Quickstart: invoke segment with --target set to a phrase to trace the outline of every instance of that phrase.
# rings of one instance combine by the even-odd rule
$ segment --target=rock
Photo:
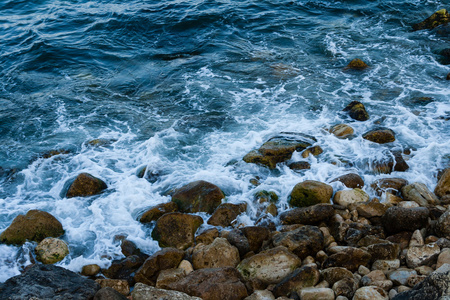
[[[400,261],[399,259],[395,259],[393,260],[375,260],[372,265],[372,270],[380,270],[384,272],[385,273],[387,273],[391,271],[396,270],[400,267]]]
[[[381,288],[379,287],[372,286],[368,286],[366,287],[362,287],[357,290],[354,295],[353,300],[389,300],[389,298],[388,293]]]
[[[417,246],[411,247],[407,250],[406,259],[406,263],[409,268],[415,268],[422,265],[428,265],[430,266],[436,262],[437,258],[440,253],[440,248],[437,244],[433,243],[432,244],[428,244],[421,246]]]
[[[446,77],[446,80],[450,80],[450,73],[448,73]]]
[[[96,300],[127,300],[128,298],[121,294],[117,291],[110,287],[103,287],[96,293],[93,299]]]
[[[240,229],[243,234],[244,234],[248,241],[249,247],[249,251],[253,251],[254,253],[258,253],[264,242],[270,239],[271,235],[271,233],[269,229],[265,227],[257,226],[247,226]]]
[[[346,297],[347,299],[351,299],[355,293],[355,292],[358,288],[359,285],[357,280],[354,278],[347,277],[342,279],[338,281],[333,284],[332,288],[336,295],[337,296]]]
[[[357,101],[353,101],[347,105],[344,109],[343,111],[344,111],[348,112],[350,117],[353,119],[360,121],[365,121],[369,119],[369,115],[366,110],[364,105],[361,102]]]
[[[389,273],[388,274],[388,279],[392,281],[395,285],[406,285],[408,281],[408,278],[412,276],[417,275],[417,272],[414,270],[402,267]]]
[[[350,190],[343,190],[336,192],[334,198],[333,197],[333,202],[347,208],[354,204],[358,203],[367,202],[369,199],[369,195],[362,190],[357,188]]]
[[[273,294],[277,297],[285,296],[289,296],[293,292],[300,290],[306,287],[312,287],[316,285],[319,281],[320,277],[320,272],[314,267],[307,266],[303,266],[287,276],[280,282],[275,286],[273,290]]]
[[[261,190],[254,194],[254,199],[257,203],[261,204],[269,202],[272,203],[277,203],[278,201],[278,196],[275,192],[271,191]]]
[[[437,260],[436,269],[440,268],[442,265],[446,264],[450,264],[450,249],[448,248],[444,249],[443,249],[439,255]]]
[[[357,188],[361,188],[364,186],[364,182],[362,178],[357,174],[353,173],[349,173],[336,178],[331,181],[332,182],[339,181],[343,183],[347,188],[353,188],[351,189]]]
[[[86,144],[90,146],[97,147],[101,147],[108,146],[114,142],[118,141],[114,139],[110,139],[96,138],[98,139],[89,140]]]
[[[450,271],[443,273],[437,272],[434,272],[424,280],[412,289],[396,295],[392,300],[421,300],[448,299],[450,296],[449,284],[450,282]]]
[[[199,226],[204,223],[201,217],[193,215],[180,213],[169,213],[164,215],[157,220],[156,225],[152,232],[152,238],[159,242],[160,247],[174,247],[183,250],[193,245],[195,233]]]
[[[217,228],[209,228],[211,229],[207,229],[196,236],[195,239],[196,244],[198,244],[202,243],[206,245],[208,245],[212,243],[218,236],[219,238],[219,230],[218,232]]]
[[[169,285],[185,277],[187,273],[186,273],[184,269],[178,268],[171,268],[173,269],[169,269],[161,270],[157,278],[156,283],[156,288],[165,289],[167,289]]]
[[[305,158],[309,157],[309,155],[317,156],[323,153],[323,149],[319,146],[312,146],[314,147],[310,147],[303,151],[302,154],[301,154],[303,158]]]
[[[248,296],[246,288],[238,271],[234,268],[230,267],[218,268],[200,269],[193,272],[178,281],[168,286],[169,289],[180,291],[192,296],[196,296],[201,298],[204,300],[238,300],[243,299]]]
[[[420,230],[418,229],[414,231],[409,243],[409,247],[418,246],[423,246],[424,244],[424,240]]]
[[[142,255],[141,251],[137,247],[135,243],[129,240],[125,240],[127,239],[123,240],[122,239],[121,246],[120,244],[121,248],[122,254],[126,256],[126,257],[134,255]]]
[[[382,129],[371,130],[371,131],[365,133],[362,137],[367,140],[380,144],[383,144],[396,141],[395,140],[395,133],[391,130],[386,128],[382,128]]]
[[[425,275],[413,275],[408,278],[407,284],[409,287],[413,287],[417,284],[418,284],[424,280],[425,280],[427,276]]]
[[[391,280],[387,280],[387,279],[383,271],[379,270],[375,270],[362,277],[361,281],[360,281],[362,286],[376,286],[380,287],[384,290],[387,291],[391,289],[393,285],[393,283]]]
[[[168,269],[177,268],[184,256],[184,252],[178,249],[172,248],[165,248],[151,255],[144,263],[136,272],[134,277],[135,281],[154,286],[160,271]]]
[[[232,221],[236,219],[238,215],[246,211],[247,205],[246,203],[240,204],[223,203],[217,207],[212,216],[208,219],[207,223],[214,226],[218,226],[225,227],[230,226]]]
[[[312,145],[312,143],[316,142],[315,138],[311,136],[299,133],[281,133],[280,135],[270,139],[261,146],[258,150],[254,150],[247,154],[243,159],[246,163],[253,163],[265,165],[272,169],[276,168],[276,164],[290,159],[294,151],[301,151]]]
[[[303,288],[299,291],[300,299],[305,300],[335,300],[335,296],[333,290],[329,288],[318,288],[311,287],[307,288]]]
[[[289,198],[289,205],[297,207],[305,207],[310,206],[321,203],[330,203],[330,199],[333,193],[333,188],[327,184],[320,182],[311,180],[307,180],[295,185],[292,191]]]
[[[332,286],[338,281],[345,278],[353,278],[353,273],[345,268],[339,267],[332,267],[322,270],[321,273],[322,277]]]
[[[303,259],[309,256],[314,256],[319,251],[323,249],[324,243],[324,237],[322,233],[318,227],[309,225],[306,225],[291,231],[279,233],[273,236],[272,240],[274,246],[282,246],[286,247],[290,251],[301,259]]]
[[[144,256],[132,255],[124,259],[118,260],[114,260],[109,268],[101,271],[107,278],[116,279],[124,279],[131,280],[130,275],[136,271],[144,262],[146,258]]]
[[[163,203],[153,207],[145,212],[144,213],[141,217],[140,220],[141,223],[148,223],[156,220],[165,214],[173,212],[177,212],[178,208],[177,204],[174,202],[170,202],[166,203]]]
[[[446,195],[450,194],[450,168],[446,168],[448,169],[445,169],[434,190],[434,193],[440,198],[444,197]]]
[[[390,193],[394,195],[400,195],[400,192],[403,187],[408,184],[408,181],[404,179],[400,178],[385,178],[377,180],[371,184],[371,188],[376,191],[376,193],[380,196],[384,193]]]
[[[371,255],[367,251],[357,248],[349,247],[339,252],[334,254],[333,254],[327,258],[323,265],[323,268],[336,267],[342,267],[347,269],[353,272],[357,271],[359,266],[362,265],[367,267],[371,259]]]
[[[237,248],[233,246],[224,238],[216,238],[212,244],[208,245],[204,245],[200,244],[194,248],[194,251],[192,255],[192,261],[194,269],[211,268],[232,267],[236,267],[240,261],[239,252]]]
[[[410,208],[394,207],[390,207],[382,217],[381,220],[383,226],[388,233],[397,233],[403,231],[412,231],[426,227],[428,221],[429,211],[426,207]]]
[[[100,286],[102,288],[109,287],[120,293],[122,295],[127,296],[130,292],[130,287],[127,281],[128,280],[114,279],[97,279],[96,281]]]
[[[310,169],[311,167],[310,163],[305,161],[296,161],[298,162],[294,162],[288,165],[289,168],[295,171],[296,170],[301,170]]]
[[[388,243],[384,243],[374,244],[367,247],[367,251],[371,254],[372,258],[373,261],[378,260],[394,260],[398,258],[401,250],[399,244],[387,242]]]
[[[179,269],[183,269],[186,275],[187,274],[188,274],[192,272],[193,271],[194,271],[192,264],[188,261],[186,260],[182,260],[179,265],[178,267]]]
[[[96,264],[89,264],[91,265],[86,265],[82,267],[81,274],[85,276],[94,276],[98,274],[100,272],[101,268]]]
[[[15,244],[20,245],[26,242],[27,240],[39,242],[48,237],[59,237],[65,233],[61,224],[57,219],[47,212],[36,210],[29,210],[26,215],[19,215],[12,221],[11,225],[0,234],[0,242],[7,244]]]
[[[275,300],[275,298],[271,292],[267,290],[255,290],[252,294],[244,299],[245,300]]]
[[[334,126],[330,129],[330,133],[341,139],[344,139],[349,137],[353,135],[354,134],[354,130],[351,126],[344,124],[339,124]]]
[[[100,179],[93,176],[87,173],[80,173],[76,178],[74,182],[70,185],[66,195],[67,198],[76,197],[85,197],[99,194],[108,187],[107,186],[106,183]]]
[[[450,210],[447,210],[445,213],[440,216],[436,224],[435,229],[439,236],[447,239],[450,239]]]
[[[354,58],[345,68],[345,69],[362,70],[368,68],[368,65],[360,59],[358,58]]]
[[[198,297],[192,297],[186,294],[181,292],[162,289],[160,289],[140,283],[137,283],[134,288],[132,292],[132,300],[160,300],[164,299],[177,300],[203,300]]]
[[[0,299],[70,299],[79,300],[92,299],[100,287],[95,281],[83,277],[66,269],[52,265],[44,265],[38,264],[32,266],[23,273],[9,279],[4,283],[0,285]]]
[[[439,200],[437,198],[425,185],[421,183],[416,182],[409,185],[404,186],[401,190],[402,195],[405,201],[413,201],[424,207],[433,206],[437,204]]]
[[[257,279],[266,284],[277,284],[285,277],[292,273],[300,265],[301,261],[297,256],[291,253],[284,247],[279,246],[275,248],[267,250],[252,256],[241,261],[237,268],[242,275],[244,279],[248,280],[253,279]]]
[[[238,250],[241,258],[243,258],[250,250],[250,246],[249,242],[247,238],[241,230],[237,229],[230,231],[225,237],[231,245],[235,246]]]
[[[449,14],[446,9],[441,9],[430,16],[430,17],[419,23],[412,25],[413,30],[433,29],[434,28],[440,25],[446,24],[450,22],[450,18]]]
[[[296,224],[313,225],[327,220],[334,215],[334,209],[332,205],[326,204],[317,204],[312,206],[295,208],[291,209],[280,214],[280,219],[281,223],[287,225]]]
[[[358,212],[358,216],[370,219],[376,217],[380,217],[384,215],[388,208],[387,206],[382,203],[380,203],[376,201],[372,201],[370,202],[358,204],[356,208],[357,212]]]
[[[40,242],[35,249],[36,257],[37,260],[45,264],[53,264],[62,260],[69,254],[69,250],[67,244],[63,241],[59,239],[55,238],[46,238]]]
[[[188,184],[176,190],[172,196],[172,201],[176,203],[180,211],[187,213],[205,212],[212,214],[216,208],[220,205],[222,201],[225,197],[224,193],[220,189],[220,188],[213,184],[205,181],[196,181]]]

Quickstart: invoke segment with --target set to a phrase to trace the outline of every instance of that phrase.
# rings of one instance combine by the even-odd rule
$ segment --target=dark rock
[[[309,225],[306,225],[292,231],[285,232],[279,233],[273,236],[273,242],[274,246],[284,246],[301,259],[303,259],[310,255],[315,256],[317,252],[323,249],[324,245],[324,237],[322,233],[318,227]]]
[[[357,205],[356,209],[358,213],[359,216],[364,217],[370,219],[374,217],[380,217],[384,215],[388,208],[387,206],[382,203],[380,203],[376,201],[369,201],[371,202],[362,203],[358,205]]]
[[[218,206],[212,215],[208,220],[207,223],[214,226],[218,226],[225,227],[230,226],[232,221],[236,219],[238,215],[246,211],[247,205],[246,203],[239,204],[223,203]]]
[[[401,250],[408,248],[410,240],[412,236],[412,232],[407,231],[403,231],[398,233],[397,233],[387,237],[386,240],[390,242],[395,243],[400,245]]]
[[[375,190],[380,197],[383,193],[388,192],[395,195],[400,195],[401,188],[408,184],[408,181],[404,179],[400,178],[385,178],[383,179],[379,179],[374,182],[371,184],[371,188]]]
[[[148,223],[156,220],[166,213],[176,212],[178,209],[177,203],[173,202],[169,202],[167,203],[163,203],[153,207],[145,212],[144,213],[141,217],[140,220],[141,223]]]
[[[298,162],[294,162],[288,165],[289,168],[293,170],[301,170],[310,169],[311,167],[310,163],[305,161],[296,161]]]
[[[180,211],[185,213],[206,212],[212,214],[216,208],[220,205],[222,201],[225,197],[224,193],[215,185],[205,181],[195,181],[176,190],[172,197],[172,201],[176,203]]]
[[[274,287],[273,292],[275,297],[289,296],[291,293],[296,291],[302,288],[311,287],[315,286],[319,281],[320,277],[320,273],[316,268],[309,266],[303,266],[292,273],[286,277],[279,283]]]
[[[0,299],[22,300],[23,299],[54,299],[77,299],[81,300],[92,299],[100,287],[95,281],[88,279],[66,269],[52,265],[34,265],[20,275],[10,278],[4,283],[0,285]]]
[[[295,224],[314,225],[327,220],[334,215],[334,209],[332,205],[328,204],[316,204],[316,205],[305,207],[294,208],[283,213],[280,216],[281,223],[287,225]]]
[[[366,224],[362,224],[357,222],[353,222],[349,224],[349,227],[345,234],[344,238],[344,242],[345,242],[349,245],[357,245],[360,240],[364,237],[368,235],[374,235],[378,237],[384,237],[384,231],[382,227],[380,226],[374,226]]]
[[[392,243],[388,242],[390,243],[379,243],[371,245],[367,247],[367,251],[371,254],[372,257],[372,261],[381,260],[393,260],[398,258],[400,253],[400,245],[398,244]]]
[[[85,276],[94,276],[98,274],[101,270],[100,266],[99,266],[96,264],[90,264],[82,267],[82,269],[81,274]]]
[[[130,241],[125,239],[125,240],[122,241],[121,246],[121,250],[123,254],[127,257],[133,255],[141,255],[141,251],[139,250],[134,242]]]
[[[434,193],[440,198],[444,197],[445,195],[449,195],[450,193],[450,168],[446,168],[448,169],[445,169],[438,182],[434,190]]]
[[[343,250],[328,257],[323,264],[323,268],[336,267],[342,267],[347,269],[353,272],[357,271],[360,265],[368,266],[371,259],[371,255],[367,251],[357,248],[352,247],[348,247]]]
[[[448,73],[446,77],[446,80],[450,80],[450,73]]]
[[[248,296],[247,291],[240,274],[235,268],[229,267],[223,268],[201,269],[192,272],[178,281],[168,285],[169,289],[183,292],[189,295],[199,297],[205,300],[238,300],[243,299]]]
[[[339,267],[331,267],[323,270],[322,270],[321,274],[324,279],[328,282],[330,286],[332,286],[337,282],[345,278],[353,278],[353,273],[345,268]]]
[[[435,230],[439,236],[443,238],[450,239],[450,211],[448,210],[443,214],[441,215],[437,222],[435,226]]]
[[[353,101],[347,105],[344,109],[343,111],[348,112],[350,117],[353,119],[360,121],[365,121],[369,119],[369,115],[366,110],[364,105],[361,102],[357,101]]]
[[[333,284],[333,287],[332,287],[334,291],[336,296],[343,296],[349,299],[352,299],[355,293],[358,288],[358,282],[353,278],[348,277],[340,280]]]
[[[412,231],[426,227],[428,222],[429,210],[424,207],[411,208],[395,207],[390,207],[382,217],[381,221],[386,231],[391,234],[400,232],[405,231]]]
[[[392,300],[424,300],[447,299],[450,297],[450,292],[449,288],[450,282],[450,272],[448,271],[444,273],[434,272],[424,280],[420,283],[414,286],[412,290],[407,291],[397,294]]]
[[[95,281],[99,284],[101,288],[105,288],[108,287],[113,289],[123,295],[126,296],[130,293],[130,288],[129,284],[127,280],[119,279],[96,279]]]
[[[235,229],[230,232],[226,236],[226,238],[230,244],[234,246],[238,249],[241,259],[250,251],[250,245],[248,240],[244,233],[240,230],[239,229]]]
[[[346,69],[359,70],[363,70],[369,67],[367,64],[360,59],[358,58],[354,59],[344,68]]]
[[[259,252],[264,242],[270,239],[270,231],[268,228],[259,226],[248,226],[240,229],[247,239],[248,241],[249,246],[249,250],[254,252],[255,253]]]
[[[433,29],[434,28],[440,25],[446,24],[450,22],[450,18],[449,14],[446,9],[442,9],[436,12],[428,18],[421,22],[413,25],[413,30]]]
[[[27,240],[39,242],[48,237],[59,237],[65,233],[61,224],[57,219],[47,212],[36,210],[29,210],[26,215],[19,215],[12,221],[11,225],[0,234],[0,242],[7,244],[16,244],[20,245],[26,242]]]
[[[346,187],[354,189],[355,188],[361,188],[364,186],[364,182],[362,178],[357,174],[353,173],[349,173],[341,176],[332,180],[331,182],[341,181]]]
[[[159,242],[160,247],[174,247],[183,250],[193,245],[195,233],[199,226],[203,223],[203,219],[198,216],[188,214],[178,213],[169,213],[164,215],[157,220],[156,225],[152,232],[152,238]]]
[[[117,291],[110,287],[103,287],[96,293],[93,299],[96,300],[127,300],[128,298],[121,294]]]
[[[395,164],[394,162],[393,169],[394,171],[403,172],[407,171],[409,168],[409,166],[404,159],[401,152],[399,151],[393,151],[391,152],[394,157]]]
[[[70,152],[69,150],[63,149],[59,149],[57,150],[53,150],[46,152],[41,155],[43,157],[41,158],[47,159],[52,157],[55,156],[63,154],[69,154]]]
[[[270,139],[261,146],[258,150],[254,150],[247,154],[243,159],[246,163],[253,163],[265,165],[272,169],[276,168],[276,164],[290,159],[294,151],[300,151],[310,146],[317,140],[314,137],[299,133],[281,133],[280,135]]]
[[[122,279],[131,280],[130,275],[133,273],[144,263],[145,259],[143,256],[133,255],[124,259],[118,260],[114,260],[109,268],[101,271],[107,277],[111,279]]]
[[[202,243],[206,245],[211,244],[214,240],[215,238],[219,237],[219,231],[215,228],[212,228],[205,230],[198,234],[195,238],[195,243],[197,244]]]
[[[85,197],[99,194],[108,187],[107,186],[106,183],[100,179],[93,176],[87,173],[80,173],[77,177],[74,182],[70,185],[66,195],[67,198],[76,197]]]
[[[333,188],[327,184],[320,182],[311,180],[307,180],[295,185],[292,191],[289,198],[289,205],[296,207],[305,207],[310,206],[321,203],[330,203],[330,200],[333,193]]]
[[[395,134],[392,130],[388,129],[376,129],[365,133],[362,137],[367,140],[380,144],[383,144],[396,141],[395,140]]]

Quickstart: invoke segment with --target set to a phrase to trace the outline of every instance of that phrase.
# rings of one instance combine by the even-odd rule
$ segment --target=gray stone
[[[134,288],[132,295],[132,300],[203,300],[198,297],[192,297],[184,293],[177,291],[175,291],[160,289],[140,283],[137,283]]]
[[[409,201],[413,201],[419,204],[420,206],[425,207],[432,205],[436,205],[439,201],[435,195],[422,183],[416,182],[409,185],[404,186],[401,191],[403,196],[404,200]]]

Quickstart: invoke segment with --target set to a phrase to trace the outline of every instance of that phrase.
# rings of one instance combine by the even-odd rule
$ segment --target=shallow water
[[[249,225],[256,221],[256,208],[252,205],[253,193],[262,190],[273,190],[280,196],[279,212],[287,208],[287,197],[296,183],[308,179],[330,182],[333,178],[351,172],[358,172],[366,182],[365,191],[375,197],[368,184],[380,177],[399,177],[424,183],[434,190],[437,172],[450,163],[449,137],[450,89],[445,77],[450,70],[439,51],[449,47],[449,30],[412,31],[411,26],[447,5],[446,1],[238,1],[95,1],[10,1],[0,2],[0,143],[0,230],[4,230],[18,214],[24,214],[31,209],[45,210],[60,220],[66,232],[63,238],[69,245],[71,254],[58,264],[78,272],[84,264],[95,263],[107,268],[112,258],[121,258],[120,246],[113,236],[126,235],[149,255],[160,248],[150,237],[151,228],[136,221],[148,207],[171,200],[166,191],[196,180],[206,180],[220,186],[230,203],[249,202],[248,214],[239,220]],[[241,161],[244,155],[281,131],[299,132],[315,136],[325,153],[309,159],[311,170],[294,172],[282,164],[274,171]],[[62,194],[68,183],[83,171],[106,180],[109,189],[98,197],[66,199]],[[33,243],[20,247],[0,245],[0,282],[19,273],[20,268],[29,263]],[[368,162],[384,157],[388,150],[413,150],[405,157],[410,168],[406,173],[374,174]],[[361,138],[361,134],[377,126],[390,127],[396,134],[396,141],[389,145],[374,144]],[[354,99],[363,102],[371,116],[367,122],[353,121],[341,110]],[[323,130],[337,123],[347,123],[355,129],[356,138],[340,140]],[[343,71],[344,67],[356,56],[371,66],[362,72]],[[151,182],[135,175],[144,167],[159,175]],[[44,158],[43,153],[64,148],[68,153]],[[94,148],[87,141],[99,138],[110,142]],[[248,182],[258,175],[262,184],[256,188]],[[344,188],[338,183],[332,183],[335,190]],[[430,101],[419,101],[419,97],[431,97]],[[291,160],[301,159],[299,152]]]

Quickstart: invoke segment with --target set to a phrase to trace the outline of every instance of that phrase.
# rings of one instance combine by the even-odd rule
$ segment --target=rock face
[[[270,139],[266,142],[257,150],[252,151],[246,155],[243,159],[246,163],[252,163],[261,164],[273,169],[275,168],[277,163],[286,161],[290,159],[294,151],[301,151],[312,145],[316,140],[314,137],[299,133],[281,133],[280,135]]]
[[[70,186],[66,194],[66,198],[77,197],[83,197],[95,195],[100,194],[103,190],[107,188],[106,183],[100,179],[93,176],[87,173],[80,173],[77,177],[73,183]]]
[[[360,59],[359,58],[355,58],[347,65],[345,69],[362,70],[363,70],[369,67],[367,64]]]
[[[224,203],[219,205],[212,215],[208,220],[207,223],[214,226],[220,226],[225,227],[230,226],[232,221],[235,220],[238,215],[246,211],[247,204],[238,204]]]
[[[414,31],[415,30],[432,29],[440,25],[446,24],[450,22],[450,16],[446,9],[441,9],[435,13],[425,20],[412,26]]]
[[[178,208],[177,204],[174,202],[170,202],[166,203],[163,203],[156,206],[148,210],[141,216],[140,221],[142,223],[148,223],[154,221],[155,221],[163,215],[167,213],[175,212],[179,209]]]
[[[389,207],[381,219],[383,225],[385,229],[388,233],[397,233],[403,231],[413,231],[425,227],[428,222],[429,210],[423,207],[412,208],[394,207]]]
[[[181,300],[202,300],[198,297],[192,297],[184,293],[176,291],[172,291],[163,289],[160,289],[140,283],[137,283],[134,288],[132,295],[132,300],[158,300],[162,299]]]
[[[36,210],[29,210],[26,215],[18,215],[7,229],[0,234],[0,242],[8,244],[23,244],[26,240],[39,242],[47,237],[59,237],[65,233],[61,224],[57,219],[47,212]]]
[[[218,268],[202,269],[192,272],[182,279],[169,285],[168,288],[172,290],[176,290],[192,296],[196,296],[206,300],[238,300],[243,299],[248,296],[246,288],[238,271],[235,268],[228,267],[224,268]]]
[[[206,212],[212,214],[216,208],[220,205],[222,201],[225,197],[224,193],[220,189],[220,188],[213,184],[205,181],[195,181],[176,190],[172,197],[172,201],[176,203],[180,211],[185,213]]]
[[[350,190],[343,190],[336,192],[333,201],[335,203],[345,207],[349,207],[353,204],[359,203],[366,202],[369,200],[369,195],[362,190],[357,188],[354,189]]]
[[[351,126],[344,124],[337,124],[330,129],[330,133],[341,139],[344,139],[349,137],[354,134],[354,130]]]
[[[327,184],[320,182],[311,180],[307,180],[297,184],[293,189],[290,195],[289,202],[290,206],[301,207],[305,207],[321,203],[330,203],[330,199],[333,193],[333,188]]]
[[[293,253],[302,259],[306,258],[308,256],[315,256],[318,251],[322,250],[324,243],[324,238],[323,234],[317,226],[306,225],[291,231],[279,233],[273,236],[273,242],[274,246],[283,246],[289,249]]]
[[[349,115],[352,119],[360,121],[365,121],[369,119],[369,115],[366,110],[365,107],[361,102],[357,101],[353,101],[347,105],[344,109],[343,111],[348,112]]]
[[[67,244],[63,241],[59,239],[55,238],[46,238],[39,243],[35,249],[36,255],[36,259],[40,261],[45,264],[53,264],[57,262],[62,260],[68,253],[69,255],[69,250]]]
[[[239,252],[237,248],[233,246],[224,238],[216,238],[213,243],[209,245],[205,245],[201,244],[195,247],[194,251],[192,255],[192,261],[194,269],[211,268],[232,267],[236,267],[240,260]]]
[[[367,140],[380,144],[383,144],[396,141],[395,140],[395,134],[392,130],[388,129],[379,129],[375,130],[372,130],[368,132],[364,133],[362,137]]]
[[[331,182],[339,181],[343,183],[347,188],[361,188],[364,186],[364,182],[362,178],[357,174],[353,173],[349,173],[341,176],[332,180]]]
[[[285,277],[291,273],[300,265],[301,261],[298,257],[290,252],[284,247],[277,247],[272,249],[264,251],[241,261],[237,268],[238,270],[246,280],[256,279],[266,284],[275,284],[281,281]]]
[[[438,201],[437,197],[422,183],[415,182],[409,185],[404,186],[401,191],[401,192],[405,201],[413,201],[417,203],[422,207],[426,207],[430,205],[435,205]]]
[[[446,195],[450,194],[450,168],[447,168],[442,175],[435,188],[434,192],[436,195],[437,196],[441,198]]]
[[[170,213],[164,215],[157,220],[156,225],[152,232],[152,238],[158,241],[161,247],[174,247],[183,250],[193,245],[195,233],[199,226],[204,223],[201,217],[193,215],[180,213]]]
[[[35,265],[20,275],[10,278],[4,283],[0,285],[0,299],[10,299],[14,300],[25,299],[74,299],[79,300],[92,299],[100,287],[95,281],[83,277],[66,269],[52,265]]]
[[[450,271],[444,273],[434,272],[423,281],[415,286],[412,290],[406,291],[402,293],[397,294],[392,300],[424,300],[445,299],[449,299],[450,295],[449,285],[450,283]]]
[[[285,212],[280,215],[280,219],[282,223],[286,225],[295,224],[313,225],[319,223],[328,219],[334,215],[334,210],[332,205],[326,204],[316,204],[316,205],[305,207],[294,208]]]

